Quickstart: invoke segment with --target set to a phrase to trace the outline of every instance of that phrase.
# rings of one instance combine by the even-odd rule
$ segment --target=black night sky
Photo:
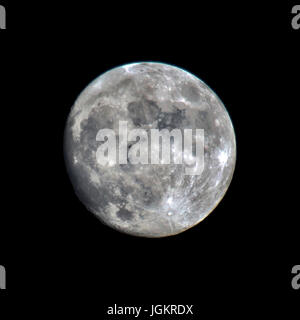
[[[7,272],[7,290],[1,292],[0,302],[8,306],[23,305],[36,311],[37,305],[54,314],[66,314],[77,309],[101,319],[105,318],[105,307],[115,304],[194,304],[198,319],[207,311],[212,318],[218,313],[237,318],[242,315],[237,308],[238,304],[250,316],[268,316],[272,314],[294,312],[300,291],[291,288],[291,268],[299,262],[299,215],[297,207],[297,185],[286,181],[288,177],[297,180],[296,142],[291,141],[297,137],[297,117],[299,82],[298,72],[300,32],[291,28],[291,4],[263,6],[260,2],[247,4],[193,3],[140,3],[136,5],[113,3],[109,5],[90,1],[79,4],[70,4],[35,2],[16,4],[0,1],[7,9],[7,29],[0,32],[0,84],[2,115],[2,207],[0,215],[0,265],[5,265]],[[63,156],[63,135],[65,123],[71,107],[82,89],[100,74],[116,66],[137,61],[156,61],[172,64],[188,70],[203,80],[218,94],[230,114],[235,130],[237,142],[237,161],[233,180],[223,200],[211,215],[197,226],[177,236],[159,239],[138,238],[119,233],[100,223],[80,202],[74,193],[65,168]],[[56,311],[56,306],[62,307],[63,311]]]

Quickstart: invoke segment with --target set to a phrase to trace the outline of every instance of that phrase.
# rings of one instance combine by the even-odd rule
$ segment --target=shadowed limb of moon
[[[183,232],[203,220],[220,202],[229,186],[234,170],[236,158],[236,147],[234,131],[230,118],[224,106],[218,97],[206,84],[190,73],[177,67],[160,63],[144,62],[121,66],[104,73],[85,88],[78,98],[71,110],[65,127],[64,148],[66,167],[76,194],[89,211],[93,212],[102,222],[115,229],[131,235],[147,237],[165,237]],[[100,129],[111,129],[118,133],[119,121],[128,121],[128,130],[139,128],[150,132],[150,129],[204,129],[204,169],[201,175],[185,175],[186,165],[170,164],[117,164],[113,166],[102,166],[97,162],[96,153],[99,143],[95,138]],[[173,157],[176,153],[176,148],[170,150]],[[133,143],[128,143],[129,150]]]

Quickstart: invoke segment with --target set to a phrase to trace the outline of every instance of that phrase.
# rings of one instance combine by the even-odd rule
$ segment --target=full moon
[[[182,232],[196,225],[209,215],[222,199],[230,184],[234,170],[236,158],[236,147],[234,131],[231,120],[223,104],[216,94],[202,81],[194,75],[180,68],[168,64],[149,62],[142,62],[116,67],[101,75],[87,86],[78,97],[70,112],[65,128],[64,141],[64,154],[67,171],[76,194],[87,209],[94,214],[105,224],[121,232],[136,236],[153,238],[171,236]],[[170,132],[169,147],[171,160],[181,156],[185,158],[184,145],[184,133],[187,128],[194,132],[199,128],[203,134],[203,152],[197,153],[193,144],[192,151],[189,155],[192,161],[179,163],[165,163],[160,159],[159,163],[136,163],[130,158],[135,148],[141,145],[141,137],[131,140],[126,136],[128,161],[124,163],[116,162],[99,163],[96,151],[108,141],[108,137],[100,141],[97,137],[99,130],[108,129],[116,134],[116,154],[121,140],[120,122],[127,123],[128,133],[135,129],[142,129],[149,134],[149,160],[151,152],[151,132],[155,129],[160,133]],[[172,133],[175,129],[183,134],[182,144],[175,144]],[[192,174],[194,169],[201,163],[202,167],[201,174]],[[161,138],[157,154],[161,156],[163,147]],[[202,154],[202,161],[197,161],[199,154]]]

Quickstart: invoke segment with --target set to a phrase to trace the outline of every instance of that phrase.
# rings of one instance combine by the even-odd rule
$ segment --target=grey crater
[[[119,231],[132,235],[146,237],[164,237],[180,233],[194,226],[208,216],[222,199],[231,182],[236,160],[236,149],[235,136],[231,120],[223,104],[214,92],[198,78],[186,71],[177,67],[160,63],[145,62],[125,65],[115,68],[103,74],[87,86],[79,96],[71,110],[65,127],[64,146],[65,161],[68,173],[76,194],[83,204],[105,224]],[[118,139],[119,121],[127,121],[129,131],[136,128],[144,129],[148,132],[152,129],[204,129],[204,169],[201,175],[185,175],[186,164],[134,164],[130,163],[111,166],[100,165],[96,158],[96,152],[101,142],[95,140],[99,129],[114,129]],[[129,150],[138,141],[133,141],[127,144]],[[176,155],[176,148],[171,148],[171,156]]]

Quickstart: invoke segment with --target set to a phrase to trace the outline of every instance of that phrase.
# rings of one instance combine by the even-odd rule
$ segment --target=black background
[[[7,269],[7,291],[1,293],[4,302],[23,303],[30,309],[42,305],[53,311],[58,302],[68,312],[81,308],[102,318],[106,306],[114,304],[196,304],[198,319],[205,310],[213,317],[218,311],[231,316],[251,315],[255,316],[293,312],[299,304],[299,293],[291,288],[291,269],[299,260],[299,212],[292,207],[297,203],[296,188],[281,179],[289,176],[297,180],[297,158],[291,140],[297,137],[296,112],[299,106],[299,52],[300,32],[291,28],[291,9],[294,4],[224,4],[199,2],[199,7],[191,2],[173,3],[105,4],[96,2],[64,5],[52,2],[14,4],[1,1],[7,11],[7,30],[0,31],[2,161],[3,207],[1,211],[0,261]],[[225,197],[212,214],[197,226],[177,236],[159,239],[136,238],[119,233],[101,224],[79,201],[74,193],[65,170],[63,156],[63,130],[70,109],[80,92],[97,76],[115,66],[136,61],[157,61],[176,65],[189,71],[203,80],[216,92],[226,106],[234,125],[237,142],[237,162],[234,177]]]

